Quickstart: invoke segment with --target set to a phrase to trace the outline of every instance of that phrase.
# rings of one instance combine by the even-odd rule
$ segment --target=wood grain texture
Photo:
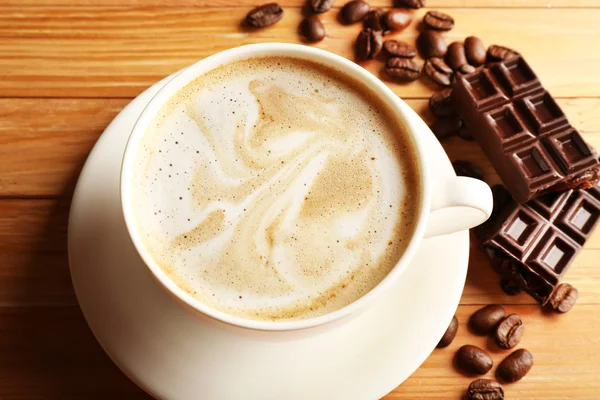
[[[124,376],[114,365],[95,340],[78,307],[29,307],[11,308],[1,307],[0,314],[0,396],[3,400],[91,400],[119,399],[132,400],[151,399]]]
[[[122,375],[103,352],[88,329],[80,312],[76,307],[22,307],[18,308],[0,308],[0,350],[4,356],[0,358],[0,391],[3,399],[34,400],[61,399],[151,399]],[[544,314],[537,308],[529,306],[506,306],[507,312],[522,315],[526,328],[520,347],[526,347],[534,356],[534,366],[526,378],[515,384],[505,385],[507,399],[598,399],[600,367],[596,357],[600,352],[600,340],[597,334],[600,318],[596,306],[580,305],[566,315]],[[389,394],[385,399],[459,399],[473,378],[464,376],[452,367],[452,358],[455,351],[464,344],[475,344],[488,351],[497,365],[510,351],[499,350],[488,338],[474,336],[467,329],[468,317],[479,307],[462,305],[456,313],[461,325],[454,341],[447,349],[436,349],[420,368],[402,385]],[[493,377],[493,370],[485,377]]]
[[[163,7],[123,8],[99,7],[33,7],[19,8],[7,7],[0,10],[0,69],[4,72],[0,84],[0,97],[131,97],[161,78],[207,56],[236,45],[260,42],[298,42],[297,27],[301,19],[300,8],[289,8],[280,22],[268,29],[251,31],[239,26],[248,10],[244,8]],[[467,36],[476,33],[488,44],[504,44],[522,52],[541,78],[546,88],[557,97],[600,97],[600,75],[592,72],[600,70],[600,52],[589,50],[600,35],[600,9],[526,9],[516,11],[509,9],[456,9],[451,11],[456,20],[456,27],[446,35],[449,41],[462,40]],[[322,17],[329,36],[317,46],[353,59],[353,44],[360,25],[343,26],[336,21],[336,12],[328,12]],[[426,98],[435,88],[424,80],[406,85],[388,82],[404,98]],[[404,32],[390,36],[413,42],[417,34],[416,23]],[[367,69],[386,80],[380,61],[370,61],[363,64]],[[421,18],[425,9],[414,12],[417,20]]]
[[[97,139],[114,116],[128,103],[130,99],[0,99],[0,135],[4,140],[0,141],[0,197],[28,196],[33,197],[70,196],[80,170],[87,155]],[[594,147],[600,148],[600,114],[594,111],[600,107],[600,99],[576,98],[578,99],[558,99],[559,104],[567,115],[572,123]],[[483,168],[490,183],[497,183],[498,179],[493,169],[477,145],[472,142],[466,142],[458,138],[452,138],[442,143],[452,160],[466,159]],[[408,99],[407,103],[429,123],[434,119],[427,108],[428,100]]]
[[[136,95],[161,78],[197,60],[235,45],[271,41],[300,42],[296,32],[304,0],[282,0],[286,13],[282,21],[267,30],[249,31],[238,25],[249,9],[262,2],[243,0],[0,0],[0,257],[0,400],[78,399],[150,399],[115,367],[94,339],[79,311],[69,276],[66,243],[69,206],[74,184],[88,152],[111,119]],[[577,306],[567,315],[546,314],[526,295],[508,297],[498,288],[498,278],[473,242],[468,275],[457,315],[462,325],[451,347],[435,351],[413,376],[385,399],[423,399],[460,398],[472,378],[463,376],[452,368],[452,357],[457,348],[470,342],[490,351],[496,364],[507,354],[485,339],[471,335],[465,325],[468,318],[479,306],[495,302],[507,305],[507,311],[520,313],[527,326],[522,344],[535,355],[534,370],[520,383],[505,386],[508,399],[598,399],[600,368],[600,230],[595,232],[564,277],[582,293]],[[600,3],[596,0],[428,0],[428,5],[454,15],[457,28],[445,35],[451,42],[475,33],[487,43],[503,44],[520,50],[588,142],[600,149],[600,44]],[[353,58],[352,45],[360,26],[342,26],[335,20],[342,2],[336,1],[335,9],[322,16],[329,36],[317,46]],[[429,123],[427,99],[435,88],[425,81],[401,86],[381,75],[381,61],[371,61],[363,65],[381,78]],[[497,183],[497,176],[475,143],[453,138],[443,144],[451,159],[466,159],[483,167],[488,183]],[[415,23],[409,30],[393,36],[413,43],[417,34]],[[372,0],[371,5],[389,7],[391,0]],[[426,9],[413,12],[418,21]]]
[[[63,305],[74,305],[74,296],[69,277],[66,249],[69,198],[54,199],[13,199],[0,201],[0,306]],[[477,247],[473,239],[467,281],[460,304],[469,305],[483,305],[492,303],[511,304],[529,304],[537,308],[533,299],[524,294],[513,297],[506,296],[498,286],[499,277],[493,272],[486,256]],[[593,233],[567,273],[564,280],[576,286],[580,292],[579,304],[600,305],[600,269],[597,264],[600,259],[600,229]]]
[[[541,313],[541,310],[526,306],[506,306],[507,313],[518,313],[524,321],[525,331],[518,348],[526,348],[534,355],[534,366],[528,375],[520,382],[504,385],[506,399],[597,399],[600,388],[600,364],[597,359],[600,352],[600,340],[597,333],[600,317],[596,306],[583,306],[574,308],[570,313],[562,315]],[[386,399],[460,399],[471,381],[477,378],[464,376],[452,367],[452,358],[457,349],[465,344],[473,344],[488,351],[496,367],[511,351],[502,350],[486,337],[478,337],[469,332],[467,325],[468,318],[479,307],[469,306],[460,306],[456,314],[460,324],[456,338],[450,346],[444,349],[436,349],[419,369],[402,385],[393,391]],[[484,377],[493,379],[495,367]]]
[[[513,0],[509,1],[503,0],[428,0],[426,5],[430,8],[488,8],[492,7],[511,8],[598,8],[599,6],[596,0]],[[248,0],[78,0],[77,4],[81,6],[137,6],[204,7],[253,7],[266,1]],[[70,0],[0,0],[0,6],[28,6],[32,7],[39,6],[72,6],[74,2]],[[368,2],[371,6],[386,7],[392,7],[393,0],[373,0]],[[299,7],[304,4],[306,0],[284,0],[279,2],[282,6],[289,7],[293,6]],[[342,1],[338,0],[334,3],[334,7],[340,8],[347,0]]]

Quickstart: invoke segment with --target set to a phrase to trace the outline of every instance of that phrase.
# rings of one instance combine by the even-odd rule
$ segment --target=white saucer
[[[373,307],[358,315],[321,328],[316,333],[247,331],[201,317],[185,309],[159,287],[139,258],[127,235],[119,200],[119,175],[124,148],[133,125],[144,106],[158,89],[165,83],[165,79],[147,90],[129,104],[106,129],[91,153],[80,176],[72,203],[69,225],[69,256],[72,279],[80,305],[91,329],[104,349],[118,366],[135,382],[153,396],[163,399],[261,399],[312,399],[377,399],[389,392],[405,380],[428,356],[440,339],[457,307],[465,280],[468,262],[469,240],[467,231],[425,240],[396,289],[374,300]],[[424,125],[423,135],[428,135],[433,171],[441,175],[453,174],[449,159],[433,135]]]

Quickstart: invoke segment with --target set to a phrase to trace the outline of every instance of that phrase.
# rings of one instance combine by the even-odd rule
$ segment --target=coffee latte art
[[[389,110],[363,85],[328,67],[294,58],[268,57],[239,61],[220,67],[195,80],[178,93],[163,107],[146,132],[137,154],[132,188],[136,225],[145,246],[155,261],[178,286],[203,303],[233,316],[265,321],[306,319],[336,310],[358,299],[380,282],[398,262],[413,233],[420,200],[419,177],[413,148],[404,129]]]

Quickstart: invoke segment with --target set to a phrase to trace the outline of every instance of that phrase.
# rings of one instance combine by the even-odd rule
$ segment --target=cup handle
[[[433,198],[426,231],[425,238],[447,234],[471,228],[485,222],[491,214],[493,203],[492,191],[487,184],[481,180],[465,177],[452,177],[434,182]]]

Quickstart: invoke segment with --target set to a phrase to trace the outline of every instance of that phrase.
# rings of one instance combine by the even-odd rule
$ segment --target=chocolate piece
[[[497,272],[523,289],[541,304],[547,303],[559,281],[591,233],[600,218],[600,183],[588,190],[571,190],[561,193],[550,193],[520,205],[510,198],[507,191],[500,186],[496,186],[492,189],[494,196],[494,207],[491,218],[475,232],[482,240],[482,246],[492,261],[492,265]]]
[[[514,198],[523,203],[544,193],[579,188],[585,189],[593,186],[600,176],[600,165],[597,154],[571,125],[550,94],[544,90],[536,76],[523,58],[517,57],[468,75],[455,77],[453,96],[457,111],[467,127],[473,134]]]

